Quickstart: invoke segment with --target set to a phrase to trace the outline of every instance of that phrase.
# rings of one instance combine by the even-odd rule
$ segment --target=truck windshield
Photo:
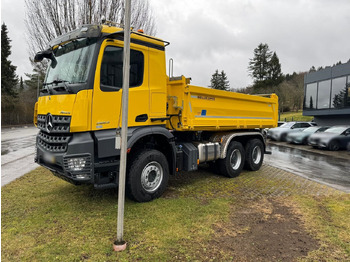
[[[96,41],[91,39],[84,38],[70,42],[62,46],[60,46],[54,50],[54,54],[58,64],[54,68],[50,65],[47,72],[45,84],[49,84],[57,82],[63,82],[70,84],[79,83],[83,83],[87,81],[88,74],[90,67],[93,55],[93,51],[95,46]]]

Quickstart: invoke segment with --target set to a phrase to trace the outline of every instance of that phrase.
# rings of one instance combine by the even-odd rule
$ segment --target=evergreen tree
[[[217,69],[214,74],[213,74],[211,79],[211,83],[209,87],[213,88],[214,89],[219,89],[217,88],[219,85],[219,81],[220,75],[218,71],[218,69]]]
[[[230,88],[229,81],[227,80],[227,76],[223,69],[220,74],[217,69],[214,74],[213,74],[211,79],[211,83],[210,87],[214,89],[223,90],[228,91]]]
[[[316,72],[316,68],[313,66],[309,69],[309,73],[314,72]]]
[[[16,70],[16,66],[12,65],[12,63],[8,58],[11,54],[11,47],[10,43],[11,41],[8,36],[8,32],[7,27],[4,22],[1,27],[1,86],[2,98],[3,96],[7,96],[10,98],[15,98],[17,97],[16,86],[18,82],[18,78],[15,72]]]
[[[250,60],[248,68],[249,74],[253,78],[255,83],[260,83],[268,79],[269,75],[269,62],[272,56],[272,52],[269,49],[268,44],[264,44],[260,43],[258,47],[254,49],[254,57]]]
[[[20,86],[19,86],[21,93],[24,89],[24,85],[22,75],[20,78]]]
[[[281,65],[279,61],[279,59],[276,53],[277,52],[274,52],[270,60],[269,62],[268,60],[268,71],[269,77],[268,75],[269,84],[273,85],[277,86],[276,85],[280,84],[283,80],[283,75],[281,69]]]

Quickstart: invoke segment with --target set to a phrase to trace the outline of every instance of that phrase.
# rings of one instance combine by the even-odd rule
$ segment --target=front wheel
[[[330,141],[329,144],[328,149],[331,151],[336,151],[340,149],[340,147],[339,142],[338,142],[334,140],[335,141]]]
[[[147,202],[152,200],[161,196],[165,190],[168,183],[169,176],[169,172],[168,163],[166,157],[160,151],[156,150],[143,150],[138,153],[131,161],[130,166],[127,177],[127,192],[130,198],[138,202]]]
[[[241,143],[239,142],[233,141],[229,146],[226,156],[224,159],[220,159],[218,160],[218,164],[220,171],[221,174],[228,177],[232,178],[238,176],[241,172],[243,168],[245,159],[245,152],[243,147]]]

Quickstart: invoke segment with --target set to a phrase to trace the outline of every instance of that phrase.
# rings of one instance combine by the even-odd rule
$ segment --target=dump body
[[[277,126],[278,112],[278,98],[274,93],[268,97],[256,96],[218,90],[195,86],[188,84],[189,80],[182,76],[168,81],[168,114],[172,116],[169,121],[167,127],[179,131],[220,131],[240,129],[271,128]]]

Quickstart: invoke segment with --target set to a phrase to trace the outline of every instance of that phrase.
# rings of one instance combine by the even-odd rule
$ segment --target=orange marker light
[[[142,33],[144,33],[143,29],[138,29],[137,32]]]

